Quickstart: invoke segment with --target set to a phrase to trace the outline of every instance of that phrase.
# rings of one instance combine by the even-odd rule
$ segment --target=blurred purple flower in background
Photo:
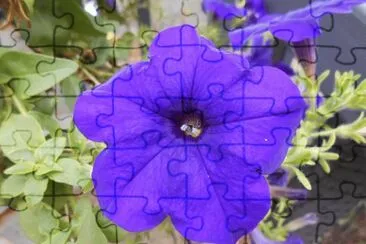
[[[276,37],[288,42],[298,42],[307,39],[313,39],[321,34],[321,28],[319,22],[321,17],[330,13],[348,13],[352,12],[352,8],[357,5],[365,2],[365,0],[330,0],[326,1],[315,1],[301,9],[291,11],[284,14],[276,14],[268,16],[257,24],[246,27],[241,29],[235,30],[229,34],[232,45],[240,47],[248,38],[252,38],[257,35],[261,35],[265,32],[269,31]]]
[[[244,7],[239,7],[233,3],[229,3],[224,0],[203,0],[202,3],[203,11],[213,14],[217,18],[223,20],[231,20],[237,18],[245,17],[246,19],[245,25],[256,23],[258,19],[265,15],[266,11],[264,5],[263,0],[247,0]]]
[[[274,62],[273,59],[274,47],[271,46],[271,41],[267,41],[265,45],[262,37],[258,37],[256,41],[252,42],[249,52],[249,53],[244,55],[249,61],[252,67],[258,66],[262,66],[266,65],[273,66],[280,69],[290,76],[292,76],[295,74],[292,68],[288,65],[282,61],[280,61]]]
[[[149,60],[125,67],[105,83],[80,95],[75,106],[74,121],[81,132],[89,139],[107,143],[107,148],[97,157],[92,174],[97,198],[104,214],[112,221],[128,231],[144,231],[159,225],[168,215],[177,230],[189,240],[229,244],[235,242],[242,236],[253,230],[269,211],[271,199],[267,181],[264,176],[276,170],[284,160],[294,133],[302,118],[306,105],[297,87],[285,73],[273,67],[265,66],[251,68],[247,60],[242,56],[216,49],[210,41],[198,35],[194,27],[184,25],[166,29],[158,34],[149,49]]]
[[[244,17],[246,18],[244,23],[243,23],[242,27],[257,23],[260,18],[266,15],[266,12],[263,0],[250,0],[246,1],[244,7],[238,8],[234,3],[228,3],[223,0],[203,0],[203,11],[211,13],[219,19],[224,20],[231,20],[235,18]],[[264,41],[263,37],[259,36],[256,38],[254,38],[249,51],[245,56],[249,61],[252,67],[256,66],[271,65],[278,68],[282,70],[289,75],[294,75],[294,71],[286,64],[282,62],[278,62],[274,63],[272,59],[273,55],[273,49],[274,49],[271,45],[271,41]]]
[[[291,44],[294,48],[295,53],[299,61],[302,62],[305,73],[308,77],[314,77],[316,70],[316,59],[315,38],[321,34],[320,18],[326,14],[337,13],[351,13],[354,6],[365,2],[365,0],[330,0],[328,1],[315,1],[303,8],[291,11],[284,14],[274,14],[268,15],[263,18],[256,24],[241,28],[233,31],[229,33],[229,38],[234,48],[239,48],[249,40],[249,38],[257,38],[258,35],[262,35],[269,30],[275,37]]]
[[[202,5],[203,10],[206,12],[213,14],[216,18],[224,20],[229,20],[246,16],[247,12],[245,8],[239,8],[234,4],[228,3],[223,0],[203,0]]]

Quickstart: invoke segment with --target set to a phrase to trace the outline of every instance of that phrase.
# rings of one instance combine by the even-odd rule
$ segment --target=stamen
[[[191,114],[186,117],[183,122],[183,125],[181,125],[180,130],[184,132],[186,134],[184,135],[190,136],[194,138],[196,138],[201,135],[202,131],[202,125],[200,117],[196,116],[198,115]]]
[[[202,130],[200,128],[196,128],[190,125],[184,124],[179,128],[186,134],[186,135],[191,136],[195,138],[196,138],[201,134]]]

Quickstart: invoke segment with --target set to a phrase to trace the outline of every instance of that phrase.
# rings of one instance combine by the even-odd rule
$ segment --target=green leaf
[[[70,48],[66,48],[66,46],[74,45],[83,48],[88,48],[101,47],[99,46],[91,46],[90,43],[97,38],[105,38],[107,30],[114,31],[109,25],[101,26],[97,24],[93,16],[89,15],[83,8],[81,1],[65,0],[55,0],[51,1],[36,1],[34,8],[34,12],[31,18],[32,27],[29,31],[29,44],[39,46],[51,46],[58,45],[59,47],[54,55],[67,51],[79,55],[81,51]],[[52,54],[52,48],[47,49],[43,48]],[[27,38],[24,32],[23,38]],[[62,26],[68,28],[57,28]],[[65,45],[65,49],[61,47]],[[58,16],[64,16],[62,18]]]
[[[73,75],[64,80],[61,84],[61,87],[62,93],[64,96],[65,101],[67,106],[69,107],[70,111],[73,111],[74,109],[75,102],[77,97],[81,94],[81,90],[80,85],[81,85],[81,81],[77,76]]]
[[[319,158],[321,158],[327,160],[338,160],[339,158],[339,154],[330,152],[322,152],[319,154]]]
[[[79,150],[79,154],[83,154],[86,149],[87,151],[87,144],[88,140],[87,139],[78,129],[73,122],[72,120],[68,131],[68,135],[69,143],[71,148],[76,148]]]
[[[324,72],[320,74],[317,78],[317,86],[319,90],[321,85],[329,76],[330,72],[330,71],[331,70],[325,70]]]
[[[327,150],[331,149],[334,144],[336,140],[336,133],[332,133],[329,137],[328,141],[325,141],[325,140],[322,142],[321,151],[329,151]]]
[[[59,129],[59,123],[49,115],[36,111],[30,111],[29,114],[35,118],[40,124],[42,127],[43,128],[47,130],[52,137],[55,137],[57,133],[56,133]]]
[[[321,158],[319,159],[319,163],[325,173],[329,174],[330,172],[330,167],[327,161]]]
[[[285,160],[286,162],[291,163],[295,163],[299,164],[304,161],[309,161],[311,158],[311,152],[305,147],[298,147],[294,146],[296,147],[291,148]]]
[[[6,198],[13,197],[17,196],[23,193],[26,182],[28,180],[28,176],[22,175],[11,175],[3,181],[1,185],[1,192],[2,198]]]
[[[73,159],[69,158],[63,158],[57,161],[58,165],[63,169],[63,172],[53,172],[48,175],[51,180],[61,183],[64,183],[75,186],[81,186],[82,184],[86,184],[87,182],[91,177],[91,166],[87,165],[82,165],[77,161]]]
[[[65,213],[65,210],[70,208],[70,207],[75,205],[79,198],[75,197],[75,192],[73,191],[73,187],[68,185],[54,182],[51,182],[48,186],[43,198],[42,202],[46,203],[51,206],[52,206],[52,208],[61,213]],[[63,222],[60,223],[60,224],[63,230],[69,227],[69,223],[67,223],[65,227]]]
[[[97,210],[99,211],[94,211],[98,224],[106,237],[107,237],[108,241],[115,243],[120,243],[121,241],[125,241],[125,239],[128,235],[132,235],[131,234],[114,224],[103,215],[101,211]]]
[[[50,233],[59,227],[59,220],[58,220],[61,216],[60,214],[47,204],[41,202],[33,207],[29,207],[24,211],[19,212],[20,219],[20,223],[22,228],[25,232],[28,237],[36,243],[41,243],[47,239],[50,235]],[[56,241],[51,243],[57,243]]]
[[[79,200],[75,210],[78,217],[78,222],[80,223],[80,227],[78,233],[78,238],[77,243],[80,244],[88,243],[89,244],[107,244],[108,242],[107,238],[104,235],[102,231],[99,227],[96,221],[95,214],[93,213],[90,201],[88,198],[84,197]]]
[[[44,142],[44,137],[42,129],[38,122],[31,116],[28,115],[12,114],[9,119],[4,122],[0,128],[0,146],[5,156],[9,158],[11,161],[16,162],[20,160],[29,161],[33,161],[34,159],[32,154],[32,150],[36,148]]]
[[[56,172],[61,172],[63,171],[62,167],[61,167],[56,163],[54,163],[50,165],[44,164],[37,164],[37,169],[35,173],[36,176],[41,176],[47,174],[51,172],[58,171]]]
[[[0,86],[0,123],[5,120],[8,119],[12,111],[12,106],[11,97],[11,89],[8,88],[8,87],[1,85]]]
[[[302,185],[308,190],[310,190],[312,189],[311,185],[309,181],[303,172],[301,171],[297,168],[293,166],[289,165],[284,165],[284,167],[286,167],[293,171]]]
[[[55,162],[62,153],[66,145],[66,138],[64,137],[56,137],[51,139],[50,139],[45,142],[39,147],[35,150],[35,155],[37,162],[41,162],[47,158],[51,158]]]
[[[47,178],[39,179],[35,178],[34,176],[30,176],[26,182],[24,189],[24,193],[26,201],[29,205],[35,205],[41,201],[45,192],[47,188],[48,180]]]
[[[77,63],[67,59],[53,58],[55,57],[33,53],[26,53],[13,50],[15,49],[4,48],[0,48],[0,84],[8,83],[18,97],[22,99],[25,99],[43,92],[56,85],[56,84],[72,74],[76,71],[78,67]]]
[[[30,173],[34,171],[35,169],[35,165],[33,162],[29,162],[25,161],[23,162],[19,162],[16,164],[8,168],[3,172],[6,174],[17,175],[21,175]]]
[[[52,234],[48,235],[47,239],[41,244],[50,244],[54,243],[56,244],[61,243],[59,244],[67,243],[67,241],[72,232],[72,230],[70,227],[68,230],[62,231],[55,229],[52,232]]]
[[[35,0],[23,0],[26,5],[28,9],[31,14],[33,13],[33,8]]]
[[[37,96],[26,99],[28,100],[23,100],[23,102],[26,107],[28,111],[33,110],[51,116],[55,113],[55,110],[57,106],[56,101],[56,95],[55,95],[51,93],[51,95],[46,92],[42,92]]]

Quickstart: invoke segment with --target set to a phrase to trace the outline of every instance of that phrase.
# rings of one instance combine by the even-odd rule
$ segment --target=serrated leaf
[[[78,67],[77,63],[67,59],[63,59],[45,55],[33,53],[28,53],[17,51],[13,49],[5,48],[0,48],[0,84],[8,83],[15,93],[18,98],[25,99],[43,92],[56,85],[56,84],[72,74],[76,71]]]
[[[28,176],[22,175],[11,175],[3,181],[1,185],[1,192],[2,198],[16,197],[17,196],[23,193],[26,182],[28,180]]]
[[[38,163],[48,158],[52,158],[52,161],[56,161],[58,158],[62,153],[66,145],[66,138],[64,137],[57,137],[50,139],[45,142],[36,149],[34,154]]]
[[[27,180],[24,188],[24,192],[25,198],[27,203],[32,206],[38,204],[42,200],[44,192],[47,190],[48,178],[38,179],[33,176],[29,176]]]
[[[9,119],[4,122],[0,128],[0,146],[5,156],[9,158],[11,161],[16,162],[20,160],[28,161],[32,161],[34,160],[32,151],[44,142],[44,137],[42,129],[39,123],[30,115],[12,114]]]
[[[18,175],[22,175],[30,173],[34,171],[35,169],[35,165],[33,162],[29,162],[25,161],[23,162],[19,162],[16,164],[8,168],[4,171],[5,174]]]

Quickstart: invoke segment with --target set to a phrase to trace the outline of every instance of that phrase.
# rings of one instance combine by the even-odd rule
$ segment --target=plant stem
[[[14,93],[12,96],[12,99],[14,105],[15,105],[17,109],[22,115],[26,115],[27,114],[27,110],[26,109],[22,103]]]
[[[93,85],[98,85],[102,84],[97,80],[97,78],[90,73],[86,68],[81,68],[81,71],[95,84]]]
[[[327,131],[323,131],[316,133],[311,134],[310,137],[314,137],[325,136],[329,136],[333,133],[336,133],[338,130],[338,128],[334,128],[336,129],[332,129]]]

